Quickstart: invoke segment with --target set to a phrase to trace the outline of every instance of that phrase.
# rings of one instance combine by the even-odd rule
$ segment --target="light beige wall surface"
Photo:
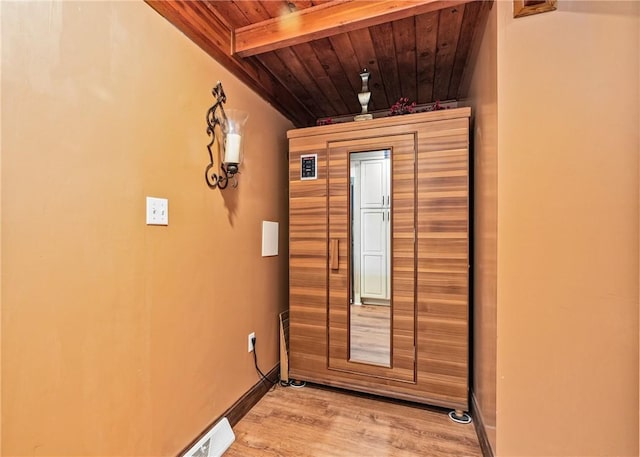
[[[473,123],[474,202],[473,305],[473,373],[472,386],[481,420],[485,427],[489,441],[494,452],[496,443],[496,322],[497,300],[497,147],[497,58],[496,27],[497,9],[494,4],[489,15],[478,53],[471,84],[468,103],[472,107]]]
[[[559,11],[513,20],[510,2],[498,2],[498,273],[497,454],[501,456],[638,456],[638,157],[640,152],[638,99],[640,2],[559,1]]]
[[[175,455],[258,380],[247,346],[248,332],[257,333],[259,361],[264,371],[277,364],[277,313],[287,305],[286,130],[293,126],[143,2],[2,2],[2,415],[2,455],[119,455]],[[250,111],[245,160],[238,189],[210,190],[203,181],[206,162],[205,112],[213,102],[211,87],[221,78],[228,97],[227,107]],[[280,221],[280,257],[260,257],[261,220]],[[145,196],[169,198],[169,227],[145,226]]]
[[[2,115],[3,109],[1,109],[2,92],[0,83],[0,455],[2,455],[3,444],[2,435],[2,413],[3,408],[2,401],[3,370],[2,343],[2,325],[3,317],[2,304],[3,290],[1,277],[3,277],[2,272],[3,259],[2,242],[3,237],[2,222],[3,218],[2,213],[3,189],[2,182],[2,132]],[[2,44],[2,24],[2,9],[0,4],[0,54],[3,47]],[[2,77],[2,70],[1,53],[0,56],[0,82]]]

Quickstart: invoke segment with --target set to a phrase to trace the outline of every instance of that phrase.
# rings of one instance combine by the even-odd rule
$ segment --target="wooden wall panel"
[[[450,121],[433,122],[430,126],[428,135],[421,136],[418,147],[418,311],[417,325],[419,337],[418,356],[418,374],[435,382],[446,383],[448,399],[464,403],[467,410],[469,339],[468,316],[468,223],[469,205],[468,176],[468,119],[457,119]]]
[[[469,310],[468,305],[468,210],[469,200],[468,177],[468,130],[469,108],[385,118],[364,122],[314,127],[290,131],[290,241],[291,377],[350,389],[468,411]],[[393,209],[394,246],[407,243],[398,255],[394,247],[394,299],[398,307],[413,311],[398,314],[394,327],[394,343],[406,362],[413,349],[404,343],[414,337],[417,348],[414,383],[391,377],[375,377],[370,374],[329,369],[329,356],[346,358],[346,346],[328,352],[327,323],[329,319],[335,327],[337,337],[346,342],[348,325],[347,310],[335,310],[329,316],[328,275],[328,232],[347,231],[336,226],[328,227],[328,210],[332,211],[332,220],[347,207],[347,199],[333,188],[327,194],[326,153],[330,144],[346,143],[361,150],[372,144],[384,145],[398,135],[411,137],[417,148],[416,164],[403,161],[394,161]],[[311,182],[299,182],[299,158],[301,153],[317,153],[321,165],[319,179]],[[408,253],[413,251],[413,236],[402,236],[414,224],[417,230],[416,243],[417,255],[413,259]],[[408,290],[415,280],[416,296],[409,292],[397,297],[395,289],[404,287]],[[347,245],[341,242],[341,257],[346,263]],[[413,277],[402,276],[414,266],[416,271]],[[397,365],[408,370],[413,362]],[[411,208],[414,192],[415,185],[415,209]],[[372,374],[380,367],[372,367]]]
[[[295,379],[304,376],[305,371],[315,372],[326,368],[326,285],[327,208],[326,189],[326,156],[324,150],[308,151],[298,151],[290,150],[290,158],[289,247],[290,265],[289,270],[290,292],[290,376]],[[318,153],[318,180],[300,181],[300,157],[302,153]]]

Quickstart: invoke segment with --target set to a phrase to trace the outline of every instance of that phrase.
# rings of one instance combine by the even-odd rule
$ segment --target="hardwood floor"
[[[350,336],[351,340],[350,360],[366,363],[370,363],[385,366],[390,366],[390,342],[391,310],[390,306],[378,305],[366,305],[351,305],[351,332]]]
[[[482,457],[481,452],[473,424],[463,425],[452,423],[444,410],[427,409],[423,406],[389,401],[332,389],[310,386],[300,389],[278,386],[267,394],[234,428],[236,440],[224,457],[419,457]]]

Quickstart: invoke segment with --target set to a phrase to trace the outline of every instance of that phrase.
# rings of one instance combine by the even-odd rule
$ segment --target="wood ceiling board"
[[[348,108],[342,99],[332,80],[325,70],[322,64],[317,57],[314,50],[309,43],[303,43],[292,47],[292,48],[309,73],[313,75],[318,86],[325,96],[331,108],[327,107],[326,112],[323,117],[339,115],[348,112]]]
[[[257,57],[260,62],[267,67],[280,83],[290,91],[293,98],[303,105],[307,113],[314,119],[313,124],[315,124],[315,119],[321,116],[321,112],[317,110],[317,106],[306,89],[300,84],[287,64],[274,52],[268,52]]]
[[[362,69],[358,64],[353,46],[349,36],[347,33],[342,33],[329,38],[333,48],[349,83],[352,91],[352,96],[357,102],[358,98],[358,93],[361,92],[362,86],[362,81],[359,75]],[[357,113],[361,113],[361,106],[358,101],[358,108]]]
[[[390,104],[394,103],[402,96],[396,59],[396,54],[394,40],[392,35],[393,31],[391,23],[386,23],[370,27],[370,31],[373,44],[376,51],[377,60],[380,71],[380,75],[384,86],[387,100]]]
[[[244,15],[248,20],[250,24],[252,24],[267,20],[272,19],[268,12],[262,5],[260,1],[242,0],[240,1],[236,0],[232,1]]]
[[[264,8],[269,11],[272,17],[278,17],[285,11],[288,13],[297,11],[325,3],[328,3],[335,0],[300,0],[296,1],[290,0],[262,0],[261,2]]]
[[[456,99],[458,94],[460,84],[464,70],[468,60],[470,48],[479,14],[481,6],[480,2],[471,2],[463,6],[465,8],[454,61],[447,99]]]
[[[290,83],[300,87],[295,89],[302,95],[297,95],[317,118],[323,117],[327,110],[327,106],[329,102],[324,94],[318,86],[313,74],[309,73],[292,48],[285,48],[274,51],[287,69],[291,76],[295,81]],[[308,102],[301,96],[305,93],[308,94]]]
[[[418,104],[429,103],[433,101],[433,87],[435,75],[435,62],[440,12],[432,12],[416,16],[416,42],[417,64],[417,85],[418,91],[417,100]]]
[[[310,43],[317,57],[322,63],[323,67],[334,83],[334,84],[341,96],[344,104],[348,107],[348,111],[344,114],[360,113],[361,109],[359,102],[353,95],[351,84],[348,79],[328,38],[324,38]]]
[[[261,1],[262,6],[267,12],[270,18],[278,17],[283,14],[287,14],[292,11],[289,6],[289,2],[281,0],[276,1],[270,0],[272,1]]]
[[[467,97],[473,73],[476,63],[483,35],[490,11],[493,6],[494,2],[493,0],[486,0],[481,2],[481,8],[475,25],[468,56],[466,64],[463,72],[456,99],[461,99]]]
[[[371,74],[369,80],[369,89],[372,93],[369,107],[371,111],[379,109],[384,109],[391,105],[387,99],[382,83],[381,74],[377,61],[376,53],[374,48],[369,29],[366,28],[349,32],[349,36],[352,43],[357,43],[354,49],[358,63],[360,68],[367,68]]]
[[[314,2],[310,0],[305,0],[287,1],[285,0],[285,3],[288,3],[294,5],[294,9],[296,10],[308,8],[312,6],[314,6]]]
[[[436,2],[349,0],[276,0],[224,1],[146,0],[150,5],[204,50],[298,126],[314,126],[318,118],[352,115],[362,111],[356,96],[361,89],[359,73],[363,67],[371,72],[368,89],[373,93],[369,105],[370,111],[387,109],[402,96],[420,104],[464,97],[467,93],[478,48],[493,1],[442,1]],[[381,4],[394,5],[410,3],[413,7],[408,15],[393,20],[393,14],[384,18],[386,22],[341,33],[339,27],[332,30],[332,36],[283,48],[269,57],[254,56],[243,58],[231,54],[232,29],[276,20],[281,10],[297,9],[299,15],[305,10],[331,10],[339,5],[377,7]],[[421,5],[428,4],[431,8],[435,3],[447,9],[419,14]],[[459,12],[453,15],[452,8]]]
[[[440,20],[438,34],[438,39],[436,57],[436,68],[434,80],[434,87],[433,96],[434,100],[446,100],[448,96],[453,67],[464,11],[464,5],[454,7],[445,9],[440,12]]]
[[[228,1],[207,1],[206,4],[208,8],[216,13],[220,17],[225,19],[229,24],[231,30],[240,27],[245,26],[250,24],[250,22],[234,2]]]
[[[297,11],[286,16],[288,26],[284,26],[281,18],[273,18],[235,29],[234,34],[234,54],[244,57],[327,37],[337,34],[372,26],[464,3],[471,0],[394,0],[382,1],[346,0],[326,3]]]
[[[410,102],[417,101],[417,85],[416,62],[416,38],[415,17],[411,17],[395,21],[392,24],[397,63],[400,80],[400,89],[402,96],[408,98]]]
[[[284,0],[285,3],[290,4],[294,6],[293,10],[295,11],[311,7],[320,4],[329,2],[334,0],[288,0],[290,1]]]

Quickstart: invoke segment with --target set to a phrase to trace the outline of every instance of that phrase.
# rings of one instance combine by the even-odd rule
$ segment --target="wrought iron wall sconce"
[[[237,187],[237,176],[243,156],[242,138],[244,126],[248,117],[248,113],[238,110],[230,109],[226,114],[223,106],[226,101],[226,96],[221,82],[219,80],[211,92],[216,101],[209,109],[206,116],[207,126],[207,134],[212,137],[207,146],[210,162],[205,169],[205,177],[207,185],[211,188],[225,189],[231,179],[233,187]],[[221,155],[221,162],[219,174],[214,169],[214,153],[211,149],[216,141],[216,127],[219,133],[217,138]]]

